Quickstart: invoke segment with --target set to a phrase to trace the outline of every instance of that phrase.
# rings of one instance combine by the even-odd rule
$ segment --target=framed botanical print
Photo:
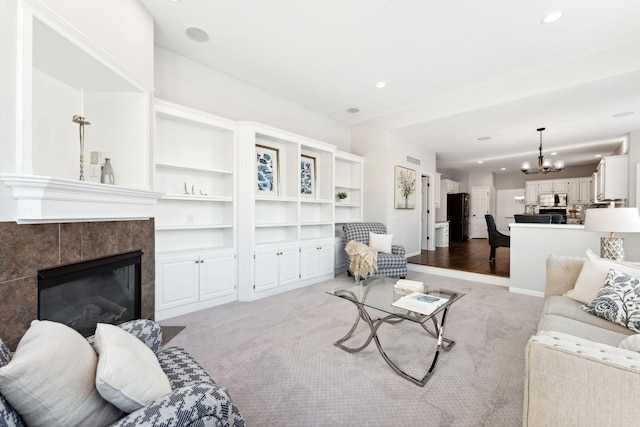
[[[316,158],[305,155],[301,155],[300,164],[300,187],[301,197],[313,198],[316,197]]]
[[[411,169],[396,165],[395,167],[394,180],[394,203],[396,209],[415,209],[415,204],[416,176],[416,171]]]
[[[257,143],[255,147],[256,151],[256,192],[260,194],[277,196],[279,193],[279,150],[275,148],[259,145]]]

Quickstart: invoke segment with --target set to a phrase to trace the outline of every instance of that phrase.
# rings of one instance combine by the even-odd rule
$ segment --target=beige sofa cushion
[[[596,296],[598,292],[603,286],[608,273],[611,268],[635,277],[640,277],[640,263],[624,262],[619,262],[601,258],[594,254],[591,250],[587,250],[586,255],[586,259],[577,278],[573,289],[567,292],[565,296],[588,305]]]
[[[545,302],[543,309],[543,313],[538,325],[538,331],[554,331],[561,332],[577,336],[586,339],[614,346],[618,346],[623,339],[630,335],[634,334],[634,332],[622,326],[585,312],[579,308],[583,304],[570,298],[559,296],[551,296]]]

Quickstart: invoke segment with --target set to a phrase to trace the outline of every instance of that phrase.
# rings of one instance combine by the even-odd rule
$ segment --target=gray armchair
[[[163,427],[192,425],[203,426],[225,426],[238,427],[245,426],[245,422],[237,407],[232,403],[226,390],[216,384],[203,368],[181,347],[172,347],[161,349],[162,341],[162,334],[160,326],[151,320],[135,320],[120,325],[123,329],[137,337],[154,352],[171,385],[172,392],[158,399],[146,406],[127,415],[115,423],[111,427],[152,427],[163,426]],[[1,394],[0,396],[0,426],[8,426],[25,427],[26,425],[20,416],[11,406]],[[11,361],[11,352],[0,338],[0,368]]]
[[[378,269],[370,273],[369,277],[377,277],[381,276],[405,278],[407,274],[407,266],[406,253],[404,247],[400,245],[392,245],[392,254],[382,252],[378,253]],[[369,232],[377,234],[386,234],[386,227],[381,223],[371,223],[359,222],[357,223],[348,223],[343,225],[343,230],[345,234],[345,238],[347,242],[354,240],[369,246]],[[353,274],[347,266],[347,271],[350,276]]]

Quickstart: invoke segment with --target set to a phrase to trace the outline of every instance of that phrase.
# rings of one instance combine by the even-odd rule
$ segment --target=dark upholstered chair
[[[551,223],[554,224],[560,224],[562,223],[563,215],[559,214],[551,214]]]
[[[493,215],[487,214],[485,218],[487,224],[488,236],[489,243],[491,247],[491,251],[489,260],[494,262],[495,256],[496,248],[501,247],[510,247],[510,236],[500,233],[497,229]]]
[[[516,223],[542,223],[547,224],[551,223],[552,215],[542,214],[515,214],[514,217]]]
[[[404,247],[399,245],[392,245],[392,254],[378,252],[378,269],[372,272],[368,277],[377,277],[381,276],[405,278],[407,274],[407,262]],[[347,244],[350,241],[355,240],[369,246],[369,232],[377,234],[386,234],[386,227],[381,223],[370,223],[359,222],[355,223],[347,223],[342,226]],[[347,265],[347,271],[351,277],[352,273]]]

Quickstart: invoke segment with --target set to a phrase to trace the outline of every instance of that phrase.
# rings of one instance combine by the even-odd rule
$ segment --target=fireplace
[[[47,269],[38,270],[38,319],[55,321],[66,324],[79,332],[84,336],[89,336],[94,334],[97,323],[117,324],[140,318],[141,308],[141,261],[143,252],[138,250]]]

